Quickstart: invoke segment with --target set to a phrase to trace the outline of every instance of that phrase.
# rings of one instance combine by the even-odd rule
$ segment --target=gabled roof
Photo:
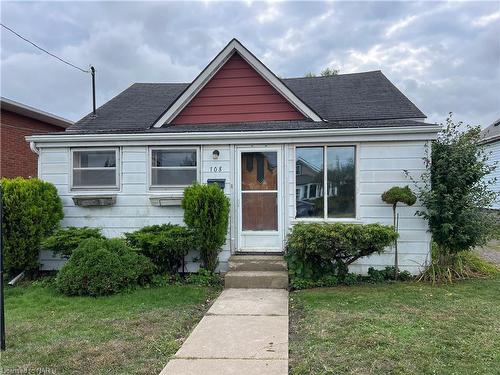
[[[34,119],[65,129],[74,123],[72,121],[58,116],[35,108],[4,97],[0,97],[0,109],[5,110],[15,113]]]
[[[419,124],[425,125],[412,119],[422,119],[427,117],[379,71],[345,74],[326,77],[289,78],[280,80],[286,85],[333,127],[345,127],[392,126],[396,122],[401,126]],[[189,85],[188,83],[136,83],[97,109],[97,117],[88,115],[67,129],[67,131],[84,132],[122,132],[145,131],[151,128],[156,121],[173,102]],[[288,126],[282,122],[269,123],[265,126],[279,128],[296,126],[298,121],[290,121]],[[325,126],[325,122],[302,121],[301,124],[308,128]],[[169,131],[169,126],[155,129]],[[382,121],[380,120],[397,120],[407,119],[407,121]],[[205,125],[200,124],[197,128]]]
[[[490,143],[500,139],[500,118],[499,118],[481,132],[481,139],[482,143]]]
[[[321,117],[304,102],[292,91],[270,70],[236,39],[232,39],[224,48],[206,67],[167,109],[158,120],[154,123],[153,127],[160,127],[171,122],[182,110],[224,65],[236,52],[271,85],[300,112],[306,117],[314,121],[322,121]]]

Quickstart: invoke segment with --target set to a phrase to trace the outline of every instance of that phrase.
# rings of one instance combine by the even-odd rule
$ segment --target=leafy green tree
[[[415,204],[417,197],[408,186],[402,187],[394,186],[382,194],[382,200],[387,203],[392,205],[393,211],[393,221],[394,229],[396,229],[397,207],[397,203],[403,203],[409,206],[411,206]],[[395,243],[395,254],[394,273],[394,277],[396,280],[399,272],[398,263],[398,244],[396,238]]]
[[[486,210],[498,197],[489,187],[496,181],[487,177],[497,166],[488,163],[488,155],[484,150],[480,142],[480,128],[468,126],[462,131],[464,127],[462,122],[454,123],[451,112],[437,140],[433,141],[429,157],[425,157],[426,171],[423,175],[424,185],[418,185],[418,196],[425,209],[416,213],[428,220],[433,239],[437,245],[437,264],[445,269],[445,273],[451,274],[458,253],[470,250],[475,247],[486,243],[493,231],[496,221],[492,213]]]
[[[325,77],[327,77],[337,75],[339,74],[339,69],[335,69],[333,68],[327,67],[320,72],[320,76]],[[305,74],[305,77],[315,77],[317,76],[316,73],[310,72],[309,72]]]

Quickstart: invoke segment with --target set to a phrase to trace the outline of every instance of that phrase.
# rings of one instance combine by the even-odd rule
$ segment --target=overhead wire
[[[84,73],[91,73],[91,71],[90,70],[86,70],[73,64],[54,54],[41,47],[35,43],[20,34],[11,28],[2,23],[0,23],[1,26],[21,39],[32,45],[38,49],[49,55],[70,66]]]

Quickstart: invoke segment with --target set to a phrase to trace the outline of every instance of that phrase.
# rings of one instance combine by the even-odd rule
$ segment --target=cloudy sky
[[[97,70],[97,97],[99,106],[135,82],[190,82],[232,37],[236,37],[280,77],[298,77],[309,71],[318,72],[327,67],[339,69],[341,74],[381,69],[433,122],[442,122],[451,110],[459,121],[485,126],[500,117],[500,1],[491,2],[242,2],[62,2],[1,2],[1,19],[3,23],[57,55],[83,68],[93,64]],[[83,117],[91,108],[90,77],[46,55],[2,29],[1,38],[1,95],[73,120]]]

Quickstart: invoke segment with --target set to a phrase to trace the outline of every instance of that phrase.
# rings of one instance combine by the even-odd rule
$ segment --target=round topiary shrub
[[[68,261],[58,273],[55,283],[57,289],[62,293],[68,295],[84,295],[95,296],[112,294],[133,286],[149,281],[154,271],[154,267],[150,260],[129,247],[120,239],[101,239],[91,238],[83,241],[74,251]]]

